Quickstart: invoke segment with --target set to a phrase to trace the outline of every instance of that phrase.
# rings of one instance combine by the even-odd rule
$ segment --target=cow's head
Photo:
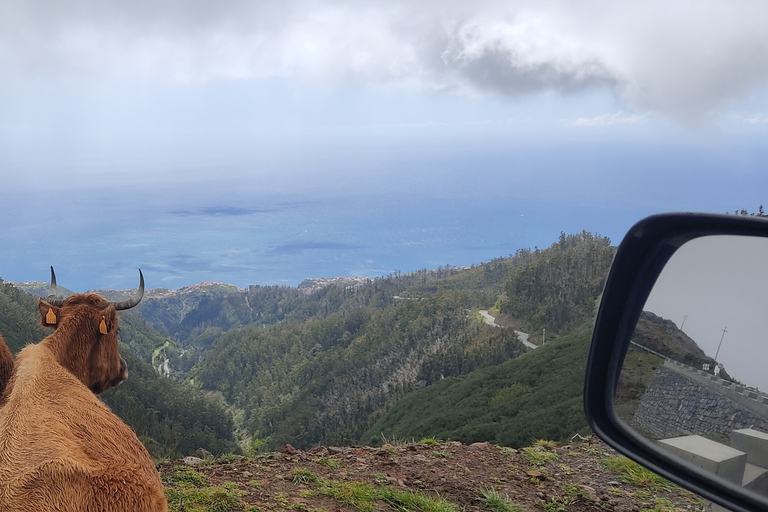
[[[96,394],[100,393],[119,384],[127,378],[127,364],[118,352],[118,324],[117,311],[131,308],[138,304],[143,296],[144,288],[143,275],[140,270],[140,286],[133,298],[120,302],[110,302],[95,294],[75,294],[65,299],[58,297],[55,276],[51,267],[51,293],[47,300],[40,299],[38,304],[42,325],[55,328],[55,332],[43,341],[54,353],[59,363],[71,372]]]

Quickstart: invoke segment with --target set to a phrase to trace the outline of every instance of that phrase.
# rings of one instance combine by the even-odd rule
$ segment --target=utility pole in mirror
[[[724,336],[727,331],[727,326],[722,329],[722,333],[720,342],[714,359],[715,359],[716,362],[718,359],[719,352],[721,347]]]

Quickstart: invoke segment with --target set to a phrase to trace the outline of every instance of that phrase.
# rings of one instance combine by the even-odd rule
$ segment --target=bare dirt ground
[[[625,459],[593,437],[564,446],[543,443],[519,451],[483,443],[471,445],[430,440],[401,446],[365,447],[320,447],[300,452],[289,446],[282,452],[251,459],[233,457],[189,464],[181,460],[162,464],[160,468],[172,510],[226,510],[332,512],[514,512],[525,511],[564,512],[619,510],[624,511],[641,511],[703,510],[704,504],[698,497],[646,472],[635,475],[606,468],[607,462]],[[375,495],[384,491],[400,495],[429,496],[437,506],[413,505]],[[375,493],[370,502],[363,495],[365,490]]]

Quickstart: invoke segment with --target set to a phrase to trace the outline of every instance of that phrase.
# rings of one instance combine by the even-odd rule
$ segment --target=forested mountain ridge
[[[506,299],[501,303],[500,311],[518,318],[525,319],[532,329],[539,330],[544,328],[556,332],[573,325],[578,325],[595,312],[595,301],[602,291],[603,283],[615,253],[609,239],[583,231],[579,234],[569,235],[561,232],[560,240],[525,266],[512,272],[505,284]]]
[[[500,364],[526,353],[511,329],[499,329],[486,325],[476,311],[496,305],[514,318],[521,329],[546,327],[552,336],[582,328],[590,321],[614,252],[608,239],[584,232],[576,235],[562,235],[560,242],[545,250],[519,251],[513,256],[467,269],[450,269],[442,278],[424,273],[391,276],[356,289],[329,287],[314,295],[315,302],[302,302],[310,298],[300,297],[278,326],[254,325],[230,330],[214,341],[211,350],[190,374],[198,386],[222,392],[226,399],[243,412],[241,426],[257,444],[276,447],[288,442],[300,447],[358,442],[373,425],[407,394],[436,382]],[[582,385],[561,381],[567,392],[553,395],[572,399],[573,387]],[[534,365],[546,365],[546,355],[532,359]],[[564,418],[564,423],[573,426],[581,423]],[[308,311],[316,312],[309,320],[303,320]],[[539,294],[536,285],[547,291]]]
[[[463,374],[478,368],[500,363],[525,351],[513,331],[489,327],[476,315],[467,314],[468,304],[454,294],[439,293],[419,300],[402,301],[382,309],[363,307],[351,314],[337,314],[299,324],[276,326],[270,329],[248,327],[230,331],[215,343],[210,353],[190,375],[205,388],[221,391],[228,400],[244,412],[243,425],[247,432],[270,445],[279,446],[287,442],[304,447],[319,443],[346,444],[357,441],[373,420],[407,393],[447,376]]]
[[[321,280],[324,286],[312,286],[312,292],[285,286],[251,286],[246,290],[227,285],[208,284],[188,287],[177,292],[148,290],[146,300],[123,318],[123,340],[138,359],[157,364],[158,357],[176,371],[170,373],[198,390],[219,394],[234,411],[235,423],[211,429],[212,437],[230,444],[235,424],[243,446],[253,450],[278,448],[287,442],[303,449],[317,444],[346,444],[359,442],[370,428],[404,397],[417,390],[514,360],[527,352],[512,330],[488,326],[477,312],[481,309],[501,310],[524,332],[546,328],[548,341],[580,329],[589,322],[613,253],[608,239],[584,232],[574,235],[562,235],[560,241],[543,250],[519,250],[513,255],[463,269],[449,266],[351,283],[342,279]],[[134,394],[115,392],[120,400],[136,400],[140,403],[113,407],[136,424],[147,433],[147,443],[162,446],[176,442],[173,433],[161,431],[165,419],[174,415],[157,412],[155,398],[142,398],[144,392],[173,402],[172,395],[151,388],[153,384]],[[569,400],[563,409],[562,424],[571,429],[574,410],[571,383],[561,382],[569,389],[549,395]],[[530,359],[534,372],[543,372],[554,349],[548,349]],[[182,401],[206,414],[207,406],[192,406],[197,395],[185,395],[179,392]],[[192,422],[190,429],[205,427],[193,415],[181,415]],[[224,409],[217,409],[228,422]]]

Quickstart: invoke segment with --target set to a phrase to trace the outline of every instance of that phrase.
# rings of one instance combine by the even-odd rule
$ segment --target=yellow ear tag
[[[56,315],[53,311],[50,307],[46,315],[46,323],[50,325],[54,325],[57,323],[57,319]]]
[[[106,325],[104,316],[101,317],[101,322],[99,327],[100,333],[104,335],[108,334],[107,326]]]

